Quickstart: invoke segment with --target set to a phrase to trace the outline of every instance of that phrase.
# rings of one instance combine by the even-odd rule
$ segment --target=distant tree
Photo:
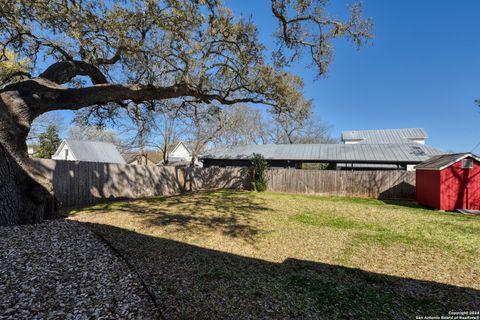
[[[192,159],[191,162],[191,166],[193,166],[197,160],[200,154],[208,144],[219,138],[223,132],[225,125],[225,116],[218,105],[198,103],[187,103],[182,109],[182,116],[185,122],[186,129],[185,134],[186,139],[190,142]]]
[[[268,142],[267,132],[268,126],[266,119],[260,110],[244,104],[233,107],[228,107],[222,110],[225,123],[221,134],[215,141],[216,144],[233,146],[235,145],[258,144],[263,144]]]
[[[92,141],[109,142],[113,144],[122,152],[126,151],[128,149],[124,142],[120,138],[115,130],[107,129],[104,126],[90,125],[82,121],[83,120],[76,119],[73,125],[68,128],[66,137],[67,139],[83,141]]]
[[[65,128],[65,121],[63,117],[59,112],[54,111],[52,112],[44,113],[38,117],[33,121],[31,129],[27,138],[27,141],[31,144],[38,145],[39,134],[46,132],[49,127],[52,126],[56,128],[59,133]]]
[[[290,139],[293,143],[298,144],[326,144],[337,143],[336,139],[331,136],[332,126],[318,118],[316,118],[312,115],[311,117],[304,121],[303,127],[297,129],[291,134]]]
[[[125,110],[129,120],[124,126],[126,130],[133,133],[128,144],[136,150],[138,154],[138,164],[142,164],[147,165],[146,145],[148,145],[155,126],[155,121],[153,114],[155,105],[154,102],[145,102],[143,103],[131,103],[126,106]]]
[[[157,109],[155,117],[156,121],[155,135],[156,135],[154,146],[161,151],[163,164],[168,165],[169,161],[168,156],[172,149],[181,139],[186,130],[185,125],[185,121],[182,122],[180,110],[182,107],[182,102],[177,100],[166,100],[162,101],[155,101],[160,105]]]
[[[282,114],[273,116],[273,120],[270,125],[269,130],[270,139],[274,143],[299,144],[328,143],[334,143],[337,141],[331,135],[332,126],[329,124],[316,117],[309,111],[304,114],[303,111],[298,113]]]
[[[285,100],[296,94],[285,81],[291,77],[287,67],[302,56],[307,56],[319,75],[324,75],[333,57],[334,39],[345,38],[358,45],[370,37],[370,21],[362,18],[361,5],[353,5],[346,19],[336,19],[328,14],[325,1],[301,0],[272,0],[267,3],[277,23],[276,42],[273,57],[267,56],[265,47],[259,40],[257,28],[251,19],[236,16],[222,1],[210,0],[193,1],[189,0],[128,1],[20,0],[0,0],[0,61],[6,61],[7,49],[16,53],[19,58],[31,61],[33,70],[39,70],[46,61],[52,64],[32,77],[25,75],[17,79],[0,83],[0,179],[7,187],[0,190],[0,224],[31,223],[52,215],[54,199],[52,184],[29,162],[26,141],[33,119],[46,112],[56,110],[75,110],[90,107],[99,112],[103,110],[113,111],[126,103],[179,98],[207,104],[230,105],[241,103],[256,103],[275,108],[279,112],[287,106]],[[136,71],[139,64],[159,82],[153,83],[147,81],[149,77],[142,77],[139,82],[129,82],[130,75]]]
[[[38,138],[39,142],[38,149],[36,153],[36,157],[46,159],[50,159],[55,153],[59,146],[61,142],[60,138],[58,134],[58,129],[54,125],[50,125],[45,132],[41,133]]]

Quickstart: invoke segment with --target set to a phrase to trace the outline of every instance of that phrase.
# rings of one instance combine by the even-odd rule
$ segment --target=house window
[[[69,150],[67,149],[65,149],[65,160],[68,160],[68,154]]]
[[[463,159],[462,162],[462,169],[469,169],[473,168],[474,163],[472,159]]]

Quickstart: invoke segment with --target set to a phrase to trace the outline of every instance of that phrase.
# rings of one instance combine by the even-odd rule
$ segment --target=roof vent
[[[462,169],[472,169],[474,164],[474,163],[473,159],[463,159],[462,162]]]

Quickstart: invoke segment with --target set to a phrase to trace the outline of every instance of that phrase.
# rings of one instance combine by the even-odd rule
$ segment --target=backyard
[[[480,304],[480,217],[432,211],[404,202],[385,202],[379,200],[266,193],[221,191],[190,194],[102,204],[69,212],[70,219],[82,222],[107,241],[136,269],[168,319],[202,318],[206,319],[241,318],[370,318],[399,319],[447,314],[451,310],[476,310]]]

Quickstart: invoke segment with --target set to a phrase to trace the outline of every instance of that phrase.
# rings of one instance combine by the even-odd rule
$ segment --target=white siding
[[[188,159],[191,157],[190,153],[183,144],[179,144],[175,150],[170,154],[171,157],[178,158],[183,158]]]
[[[59,153],[51,157],[54,160],[69,160],[73,161],[77,160],[73,155],[73,153],[72,152],[68,150],[68,147],[66,143],[64,143]]]
[[[409,163],[406,167],[406,170],[409,171],[415,171],[415,165],[411,165]]]

